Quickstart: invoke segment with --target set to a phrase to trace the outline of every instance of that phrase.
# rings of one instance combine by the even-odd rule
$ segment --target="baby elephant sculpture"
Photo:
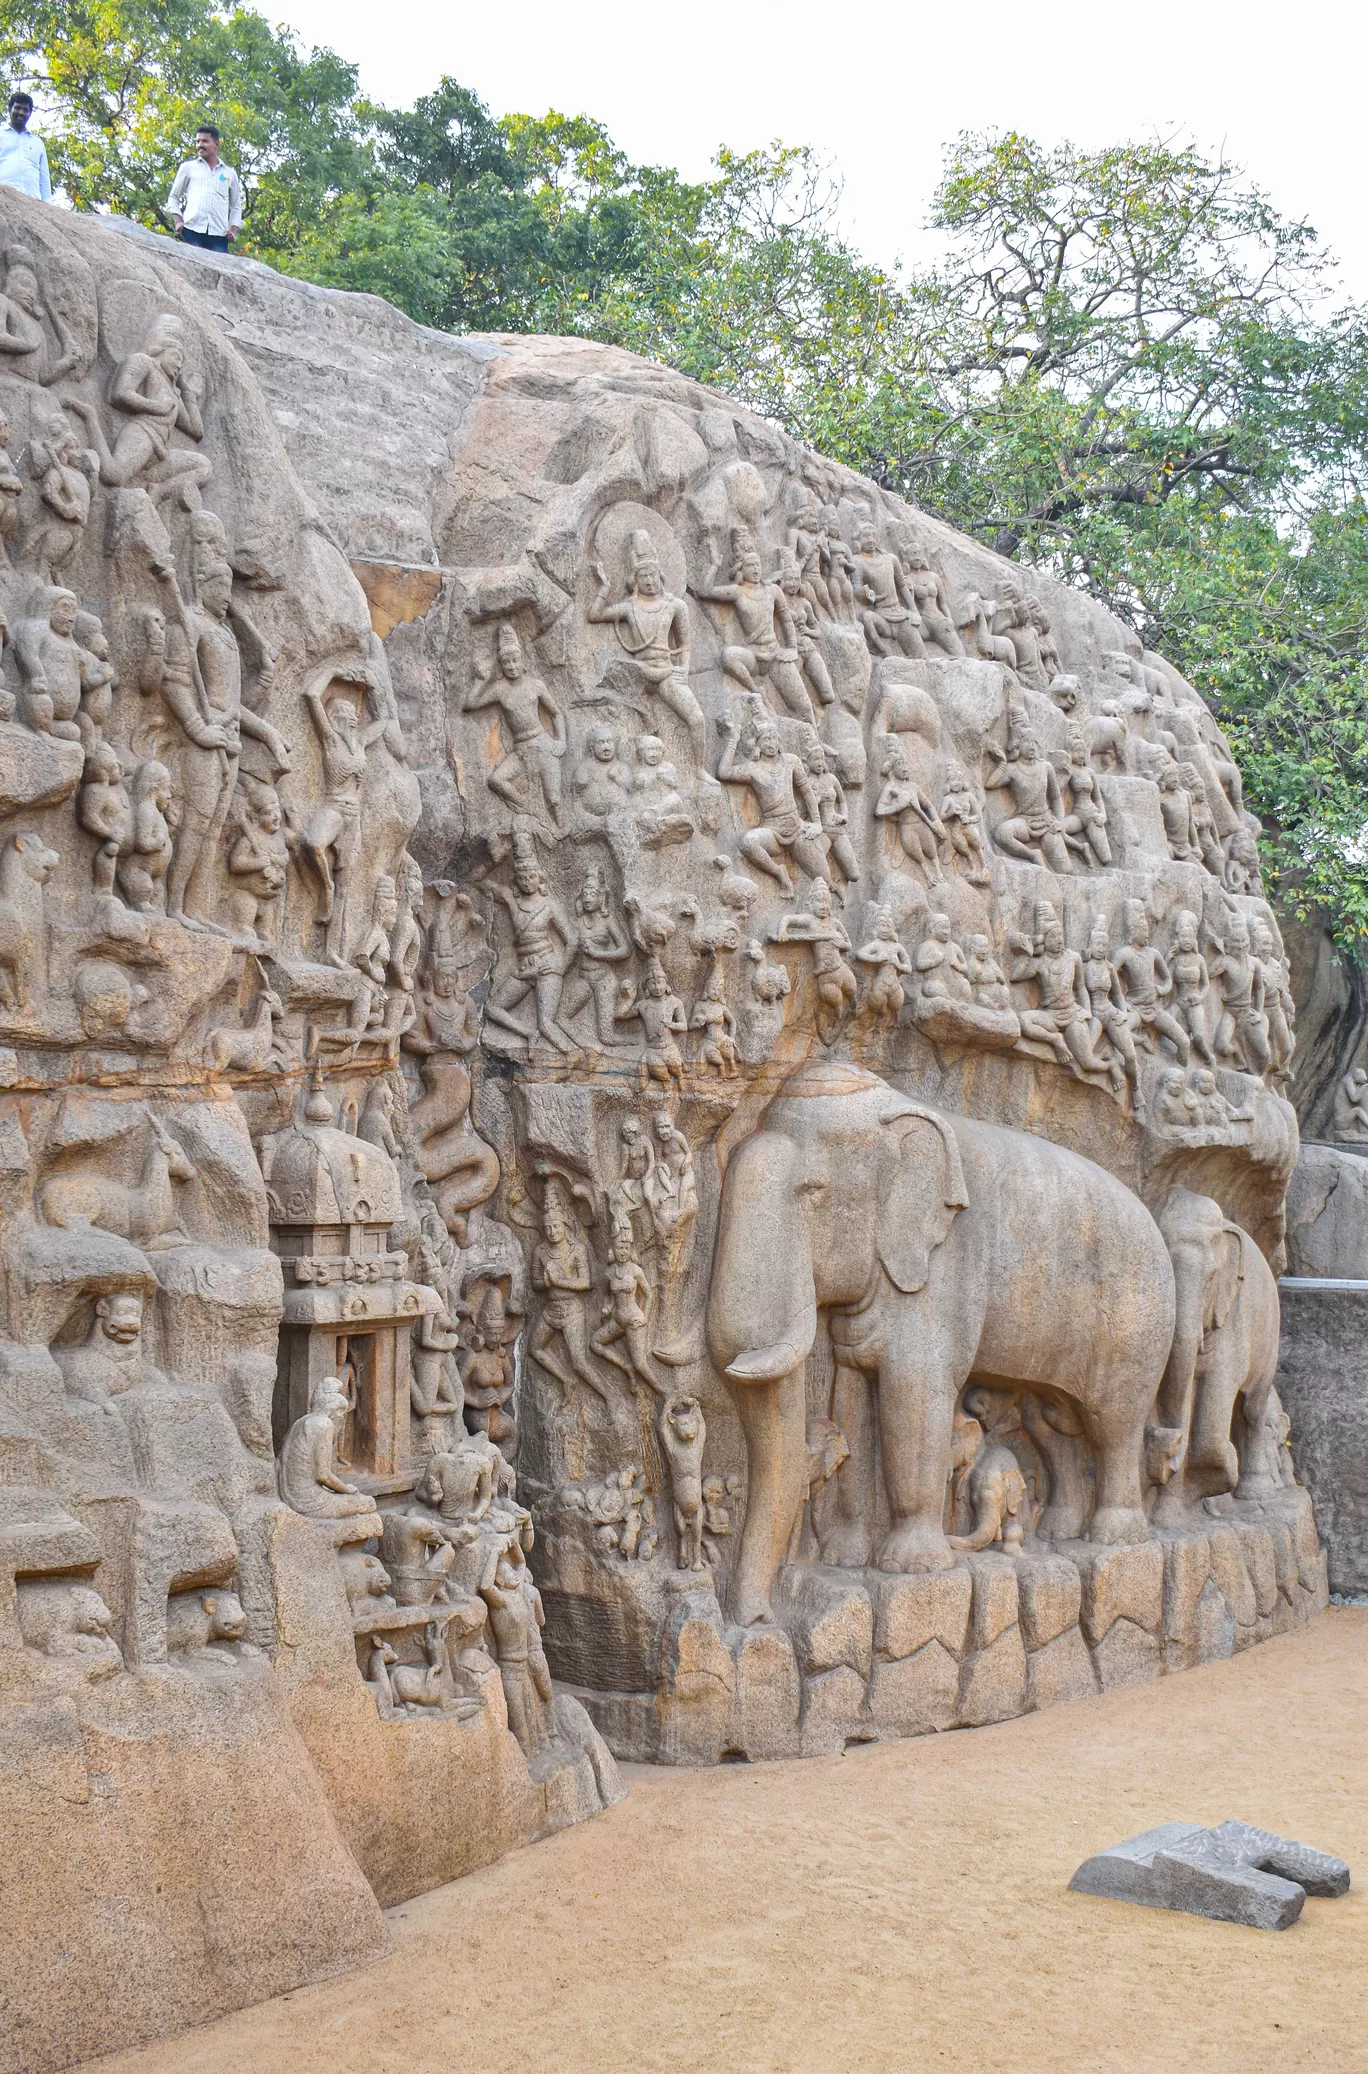
[[[952,1457],[955,1471],[952,1504],[952,1519],[963,1512],[968,1518],[968,1531],[948,1536],[952,1550],[980,1551],[1000,1541],[1005,1554],[1021,1554],[1026,1522],[1021,1518],[1026,1498],[1026,1481],[1016,1458],[1004,1444],[986,1437],[982,1425],[975,1417],[955,1417]]]
[[[1264,1417],[1278,1364],[1280,1308],[1276,1279],[1250,1235],[1226,1219],[1216,1201],[1182,1188],[1173,1188],[1158,1219],[1173,1262],[1177,1301],[1175,1333],[1156,1408],[1154,1435],[1171,1439],[1176,1467],[1156,1500],[1156,1518],[1178,1516],[1199,1499],[1238,1489],[1243,1498],[1266,1494],[1280,1483],[1264,1439]],[[1244,1417],[1236,1428],[1235,1414],[1242,1401]]]
[[[1072,1404],[1094,1458],[1096,1498],[1089,1533],[1097,1543],[1142,1542],[1148,1533],[1139,1480],[1144,1430],[1174,1334],[1174,1276],[1161,1234],[1139,1199],[1103,1169],[1042,1138],[923,1108],[865,1070],[813,1062],[793,1076],[726,1167],[708,1307],[708,1349],[732,1386],[748,1450],[748,1502],[731,1597],[733,1618],[744,1624],[770,1617],[770,1596],[802,1499],[806,1469],[805,1363],[825,1313],[836,1358],[832,1413],[852,1448],[835,1481],[837,1521],[822,1544],[825,1560],[861,1565],[874,1554],[874,1422],[876,1415],[890,1522],[874,1558],[885,1571],[937,1570],[954,1562],[943,1521],[956,1401],[970,1377]]]

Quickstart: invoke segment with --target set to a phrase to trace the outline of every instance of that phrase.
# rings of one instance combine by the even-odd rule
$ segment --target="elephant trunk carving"
[[[780,1135],[763,1134],[746,1142],[730,1165],[722,1203],[715,1268],[709,1296],[707,1332],[711,1358],[730,1383],[745,1438],[750,1472],[747,1508],[731,1593],[732,1615],[744,1625],[768,1617],[770,1590],[787,1547],[806,1477],[805,1362],[816,1338],[817,1308],[808,1239],[797,1214],[785,1211],[795,1147]]]

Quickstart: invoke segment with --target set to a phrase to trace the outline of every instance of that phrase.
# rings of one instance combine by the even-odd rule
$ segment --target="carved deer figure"
[[[181,1146],[148,1111],[150,1136],[138,1181],[130,1183],[98,1171],[79,1170],[56,1173],[43,1182],[39,1192],[39,1210],[44,1222],[65,1229],[95,1227],[116,1235],[145,1250],[161,1251],[190,1242],[178,1228],[173,1182],[187,1182],[195,1176],[195,1168]]]
[[[205,1065],[212,1076],[220,1076],[229,1071],[265,1072],[271,1064],[276,1051],[276,1029],[285,1012],[281,999],[266,981],[263,973],[255,1015],[245,1027],[220,1026],[210,1031],[204,1049]]]

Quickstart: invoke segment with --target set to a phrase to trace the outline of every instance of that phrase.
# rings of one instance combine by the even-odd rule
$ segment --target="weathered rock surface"
[[[1285,1930],[1299,1919],[1307,1894],[1338,1897],[1349,1890],[1350,1868],[1333,1856],[1234,1820],[1211,1829],[1180,1822],[1164,1824],[1088,1858],[1069,1882],[1070,1891],[1196,1914],[1260,1929]]]

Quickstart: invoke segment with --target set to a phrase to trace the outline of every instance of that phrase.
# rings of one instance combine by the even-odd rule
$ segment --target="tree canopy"
[[[731,393],[818,450],[845,461],[995,549],[1093,593],[1185,671],[1216,709],[1247,771],[1247,796],[1265,822],[1265,867],[1286,904],[1323,906],[1344,945],[1368,948],[1368,373],[1368,312],[1337,302],[1334,268],[1309,225],[1286,218],[1222,159],[1161,138],[1090,153],[1013,134],[959,139],[929,209],[941,243],[937,263],[916,273],[870,264],[838,235],[838,187],[806,149],[720,150],[711,180],[689,184],[667,167],[632,165],[591,116],[494,114],[454,78],[400,111],[361,98],[354,68],[329,51],[305,51],[249,8],[195,0],[0,0],[0,47],[10,80],[34,91],[56,178],[76,207],[120,210],[165,230],[164,193],[199,119],[215,120],[248,191],[245,249],[305,279],[384,294],[420,321],[443,328],[574,332],[628,346]]]

